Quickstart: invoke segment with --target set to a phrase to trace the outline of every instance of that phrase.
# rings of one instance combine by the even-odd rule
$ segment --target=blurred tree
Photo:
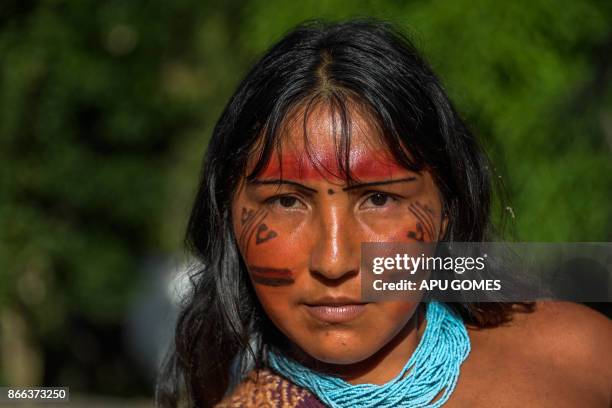
[[[225,48],[233,23],[224,19],[231,10],[229,2],[220,12],[214,6],[193,2],[53,1],[35,2],[11,1],[0,4],[0,160],[2,164],[0,200],[0,309],[6,320],[15,315],[29,330],[4,331],[2,337],[17,336],[34,350],[15,354],[5,348],[4,359],[38,367],[32,356],[46,357],[37,348],[71,352],[77,339],[71,339],[71,320],[84,319],[101,327],[120,324],[139,275],[139,260],[148,253],[170,252],[178,247],[181,227],[171,228],[171,238],[164,231],[165,212],[173,212],[174,184],[168,177],[183,159],[179,148],[186,143],[198,144],[198,157],[204,149],[206,136],[201,133],[211,115],[207,98],[225,78],[223,63],[233,58]],[[2,373],[9,382],[41,384],[44,371],[20,377],[11,372]],[[184,218],[189,200],[185,198],[178,212]],[[191,166],[189,184],[193,185],[197,166]],[[110,385],[100,380],[99,389],[108,391]],[[106,377],[111,382],[117,376],[117,368]],[[65,379],[78,381],[78,371]],[[96,362],[104,365],[105,355]]]
[[[25,329],[19,332],[31,358],[70,366],[70,360],[48,359],[49,352],[71,352],[71,321],[85,321],[87,326],[119,325],[139,276],[139,260],[148,253],[171,253],[178,250],[208,135],[234,87],[256,56],[294,25],[306,19],[374,16],[390,20],[406,28],[448,86],[451,96],[493,156],[497,174],[503,178],[513,200],[500,202],[502,211],[514,217],[518,239],[550,241],[595,241],[612,239],[612,159],[612,90],[610,85],[612,45],[612,4],[595,0],[573,1],[522,0],[511,2],[453,0],[400,2],[392,0],[350,2],[345,0],[292,2],[251,0],[209,3],[189,0],[163,1],[12,1],[0,2],[0,278],[0,320],[19,319]],[[129,392],[119,386],[108,388],[122,368],[112,366],[89,387],[103,391]],[[105,351],[90,363],[105,364]],[[33,383],[45,372],[29,374]],[[3,329],[2,338],[18,335]],[[63,378],[74,382],[79,372]]]

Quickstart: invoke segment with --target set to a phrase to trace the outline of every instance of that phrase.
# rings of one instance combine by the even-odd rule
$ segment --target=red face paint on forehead
[[[340,139],[338,134],[340,119],[327,105],[319,105],[307,113],[300,109],[291,115],[283,132],[284,141],[280,151],[273,152],[266,167],[256,176],[260,179],[281,179],[311,181],[345,181],[346,177],[338,161],[337,143]],[[399,178],[406,175],[408,170],[397,162],[379,137],[380,133],[370,115],[356,105],[350,108],[349,117],[349,131],[351,135],[349,159],[349,172],[352,179],[366,182]],[[304,115],[308,116],[304,124]]]
[[[320,152],[311,158],[306,155],[293,152],[283,152],[280,159],[278,154],[273,154],[268,164],[257,177],[261,179],[285,179],[311,181],[320,181],[332,179],[342,180],[346,179],[342,175],[335,152]],[[349,162],[351,178],[362,181],[369,181],[394,178],[399,174],[406,173],[407,169],[390,157],[386,151],[371,151],[360,149],[351,151]]]

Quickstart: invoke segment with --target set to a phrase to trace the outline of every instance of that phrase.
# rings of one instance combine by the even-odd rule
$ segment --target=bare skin
[[[389,155],[367,118],[356,109],[352,113],[351,172],[358,181],[353,185],[347,185],[336,160],[333,118],[323,104],[312,111],[307,122],[309,148],[315,163],[304,154],[302,119],[299,112],[288,123],[281,154],[282,166],[275,154],[267,167],[253,183],[242,182],[234,198],[232,208],[234,229],[241,254],[248,268],[258,298],[269,318],[294,345],[294,356],[309,364],[341,376],[351,383],[385,383],[397,375],[416,347],[424,327],[417,303],[396,301],[362,304],[360,300],[360,242],[396,242],[437,241],[447,222],[442,212],[441,194],[427,170],[419,173],[404,169]],[[542,306],[534,314],[518,314],[510,325],[493,329],[469,330],[473,351],[462,367],[459,383],[447,406],[515,406],[524,402],[528,406],[599,406],[595,405],[570,405],[574,401],[588,401],[608,407],[612,382],[611,360],[612,336],[610,322],[591,311],[572,305]],[[315,311],[330,308],[334,310],[346,307],[357,312],[342,321]]]
[[[535,313],[517,313],[510,324],[491,329],[468,329],[472,344],[472,352],[462,367],[457,388],[446,406],[451,407],[603,407],[609,407],[612,400],[612,325],[606,317],[582,305],[562,302],[543,302],[537,304]]]

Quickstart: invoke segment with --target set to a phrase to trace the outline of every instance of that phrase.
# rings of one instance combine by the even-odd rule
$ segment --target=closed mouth
[[[353,299],[343,298],[326,298],[315,301],[305,303],[306,308],[311,315],[318,320],[328,323],[343,323],[348,322],[360,316],[366,309],[367,303],[361,302]]]

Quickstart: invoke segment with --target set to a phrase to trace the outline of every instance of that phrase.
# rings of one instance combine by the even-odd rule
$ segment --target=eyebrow
[[[248,182],[248,184],[257,185],[280,185],[285,184],[290,185],[316,194],[318,191],[314,189],[301,184],[294,181],[277,179],[267,180],[253,179]]]
[[[410,182],[415,181],[418,177],[412,176],[406,178],[391,180],[373,182],[356,184],[348,187],[343,188],[343,191],[347,191],[364,188],[369,187],[398,183],[403,182]]]

